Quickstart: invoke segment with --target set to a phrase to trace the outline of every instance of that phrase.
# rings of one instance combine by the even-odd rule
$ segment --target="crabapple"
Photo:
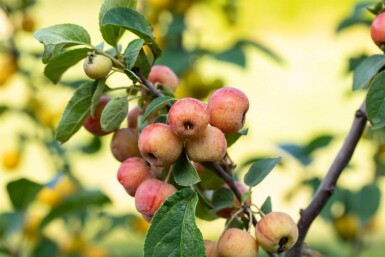
[[[103,136],[108,134],[112,132],[107,132],[102,130],[100,121],[102,112],[105,107],[110,100],[111,98],[108,96],[104,95],[102,96],[101,96],[98,104],[96,108],[94,113],[94,117],[93,118],[90,114],[83,123],[84,128],[94,135],[97,136]]]
[[[218,241],[217,248],[218,253],[220,257],[235,257],[233,256],[242,257],[253,257],[257,256],[258,252],[258,244],[256,240],[248,233],[240,229],[236,228],[230,228],[223,233]]]
[[[118,161],[122,162],[131,157],[141,157],[141,155],[138,146],[138,137],[134,129],[128,128],[122,128],[115,131],[110,143],[110,148],[113,155]]]
[[[383,46],[385,43],[385,13],[381,13],[375,18],[371,25],[370,30],[371,37],[374,43],[379,47],[383,50],[385,50],[381,48],[385,47]]]
[[[204,240],[205,251],[206,253],[206,257],[218,257],[217,248],[217,242],[216,242],[209,240]]]
[[[134,197],[137,189],[142,182],[155,176],[151,172],[150,168],[147,164],[142,158],[137,157],[133,157],[127,159],[121,163],[121,165],[118,170],[117,174],[117,178],[119,182],[124,188],[128,194]]]
[[[186,138],[197,137],[201,135],[207,127],[209,123],[209,114],[205,105],[199,100],[194,98],[187,97],[177,100],[172,106],[169,111],[168,116],[168,122],[173,132],[182,138]]]
[[[210,116],[210,124],[220,129],[225,133],[234,133],[238,131],[243,127],[245,120],[245,115],[249,108],[249,102],[247,96],[243,92],[238,89],[230,87],[225,87],[217,90],[211,95],[209,99],[207,108]]]
[[[174,93],[178,85],[178,78],[174,72],[168,67],[163,65],[153,65],[148,76],[148,80],[154,84],[158,83],[165,86],[169,87]]]
[[[226,154],[227,144],[226,139],[222,131],[215,127],[211,126],[207,126],[203,133],[200,137],[187,139],[185,147],[187,154],[190,160],[197,162],[212,162],[221,160]]]
[[[136,106],[129,111],[127,115],[127,123],[128,127],[133,129],[137,129],[138,119],[138,117],[141,113],[142,115],[142,110],[137,106]]]
[[[108,57],[101,55],[93,53],[89,53],[87,57],[86,57],[84,61],[83,66],[84,71],[89,78],[94,79],[102,79],[106,77],[108,75],[112,68],[112,61]]]
[[[135,205],[137,210],[142,214],[143,218],[147,220],[147,221],[151,220],[156,211],[157,211],[166,199],[177,191],[174,186],[165,182],[155,179],[148,179],[143,182],[137,189],[135,195]]]
[[[341,239],[350,241],[354,241],[358,236],[360,232],[361,228],[360,229],[361,226],[359,218],[357,215],[349,213],[337,218],[333,221],[333,226],[336,232]]]
[[[173,133],[169,125],[161,123],[154,123],[144,128],[140,134],[138,142],[139,149],[144,159],[154,166],[159,167],[167,166],[172,164],[178,159],[182,152],[183,148],[183,142],[177,135]]]
[[[273,253],[280,253],[289,250],[296,242],[298,238],[298,228],[296,224],[292,218],[287,214],[283,212],[271,212],[260,219],[256,226],[255,230],[256,234],[256,238],[259,244],[262,248],[268,252]]]

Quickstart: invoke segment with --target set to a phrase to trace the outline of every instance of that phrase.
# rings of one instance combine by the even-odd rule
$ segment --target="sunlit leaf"
[[[144,121],[152,114],[162,108],[168,104],[176,101],[178,99],[173,98],[169,96],[161,96],[163,97],[158,97],[151,101],[142,117],[142,121]]]
[[[101,117],[101,127],[103,131],[109,132],[114,130],[118,128],[123,121],[127,117],[128,109],[128,102],[127,97],[116,97],[108,102],[104,109],[103,109]]]
[[[200,182],[200,178],[193,164],[189,161],[185,152],[184,151],[175,163],[174,162],[173,169],[173,174],[175,182],[181,186],[191,186],[195,184]]]
[[[385,66],[385,56],[383,55],[372,55],[361,62],[361,63],[356,69],[354,72],[353,77],[353,91],[354,91],[365,88],[369,85],[368,84],[372,79],[379,71],[381,68]]]
[[[143,39],[136,39],[130,42],[125,50],[123,57],[124,58],[123,60],[125,64],[127,69],[129,69],[133,68],[136,62],[140,52],[145,42]]]
[[[276,158],[268,158],[260,160],[254,163],[246,174],[244,178],[244,180],[245,184],[251,187],[253,187],[259,184],[273,169],[278,163],[281,159],[282,158],[278,157]]]
[[[367,94],[366,106],[368,118],[373,125],[383,124],[385,120],[385,72],[382,72],[376,76],[373,80],[372,84]]]

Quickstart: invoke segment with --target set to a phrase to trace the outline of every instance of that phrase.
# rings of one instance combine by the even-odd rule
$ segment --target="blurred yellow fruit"
[[[367,228],[369,232],[376,232],[374,231],[378,230],[379,226],[379,221],[377,217],[373,217],[367,224]]]
[[[24,15],[21,26],[24,31],[29,32],[33,32],[35,29],[35,24],[36,26],[34,18],[28,15],[26,15],[25,17]]]
[[[152,8],[165,8],[169,6],[171,2],[171,0],[148,0],[148,2]]]
[[[40,202],[52,207],[58,204],[62,199],[62,195],[57,192],[54,188],[46,187],[45,187],[41,189],[36,198],[38,202]]]
[[[334,227],[335,230],[340,238],[346,240],[353,240],[357,238],[359,234],[360,230],[360,221],[358,217],[356,215],[352,214],[347,214],[343,216],[335,219],[333,223]]]
[[[19,165],[21,161],[21,155],[20,151],[15,149],[16,150],[10,150],[4,153],[4,154],[2,157],[2,165],[6,170],[10,171],[14,171]]]
[[[58,114],[50,110],[41,108],[36,113],[36,115],[42,124],[49,127],[54,127],[56,124],[59,118]]]
[[[17,61],[15,57],[10,55],[6,55],[8,56],[0,56],[0,68],[1,66],[0,73],[0,86],[5,84],[10,77],[17,71]]]
[[[63,252],[71,254],[72,253],[82,253],[87,247],[87,243],[85,239],[79,234],[80,235],[75,235],[70,238],[69,241],[66,242],[64,247],[62,249]]]
[[[132,224],[135,232],[139,232],[140,234],[145,235],[147,232],[150,225],[149,223],[140,216],[139,216],[135,218]]]
[[[105,249],[102,248],[97,246],[94,246],[90,245],[92,246],[87,246],[83,252],[83,256],[86,257],[107,257],[108,255]]]
[[[55,185],[54,189],[61,195],[65,197],[74,194],[77,190],[77,188],[73,181],[69,178],[70,177],[65,176],[60,179],[60,181]]]

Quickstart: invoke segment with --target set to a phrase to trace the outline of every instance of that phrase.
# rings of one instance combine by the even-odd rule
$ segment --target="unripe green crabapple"
[[[93,53],[89,53],[87,57],[86,57],[84,61],[83,66],[84,71],[89,78],[94,79],[102,79],[106,77],[108,75],[112,68],[112,60],[107,57],[103,55]]]

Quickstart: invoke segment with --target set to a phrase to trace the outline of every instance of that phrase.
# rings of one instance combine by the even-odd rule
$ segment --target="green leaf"
[[[92,94],[92,90],[94,82],[86,82],[79,87],[74,93],[71,99],[68,103],[63,114],[56,131],[55,138],[57,140],[61,143],[64,143],[72,137],[81,127],[89,114],[91,102]]]
[[[232,191],[226,188],[221,188],[217,190],[214,193],[212,203],[213,201],[213,212],[215,213],[222,209],[228,208],[234,206],[234,199],[235,201],[234,195]]]
[[[90,114],[93,119],[94,117],[94,115],[97,107],[100,101],[100,97],[103,95],[105,87],[105,80],[99,80],[94,93],[93,94],[91,101]]]
[[[281,156],[276,158],[268,158],[260,160],[256,162],[252,165],[247,173],[244,178],[244,180],[245,184],[251,187],[253,187],[259,184],[272,170],[279,162],[281,160]]]
[[[46,66],[44,70],[44,74],[54,83],[56,84],[60,79],[64,72],[74,65],[87,56],[87,53],[92,49],[88,48],[79,48],[81,49],[76,49],[67,51],[55,57],[51,60],[49,62]]]
[[[99,22],[100,30],[104,40],[109,44],[112,46],[116,46],[120,38],[123,34],[124,30],[119,27],[112,25],[110,25],[102,26],[102,22],[103,18],[107,11],[117,7],[126,7],[130,8],[135,9],[137,0],[105,0],[101,6],[99,14]]]
[[[149,73],[151,69],[152,65],[149,60],[143,49],[141,49],[137,58],[136,62],[134,66],[135,68],[139,68],[139,69],[143,75],[143,76],[148,77]]]
[[[184,188],[173,195],[166,200],[155,214],[151,222],[151,224],[146,236],[144,246],[144,257],[162,257],[166,256],[191,257],[205,257],[205,251],[202,234],[200,232],[195,222],[195,211],[198,200],[197,194],[189,188]]]
[[[201,180],[200,184],[202,188],[207,189],[217,189],[223,186],[224,182],[223,178],[219,177],[213,170],[206,168],[205,168],[200,175]]]
[[[59,248],[55,242],[50,239],[46,237],[43,237],[35,247],[31,256],[48,257],[57,256],[59,252]]]
[[[304,148],[304,151],[309,155],[313,153],[315,151],[328,145],[329,145],[333,138],[331,135],[320,135],[311,140]]]
[[[378,72],[381,68],[385,66],[385,56],[383,55],[373,55],[362,61],[362,62],[356,69],[354,72],[353,77],[353,91],[354,91],[365,88],[372,79]]]
[[[72,24],[60,24],[44,28],[39,30],[34,33],[34,37],[41,43],[45,45],[44,46],[43,63],[47,63],[58,55],[62,53],[63,49],[71,46],[80,45],[85,45],[89,46],[91,44],[91,40],[89,35],[87,31],[82,27],[78,25]]]
[[[163,97],[158,97],[151,101],[142,117],[142,121],[144,121],[152,114],[165,106],[169,103],[175,102],[178,99],[173,98],[169,96],[161,96]]]
[[[9,110],[9,107],[4,105],[0,105],[0,115],[4,114],[5,112]]]
[[[129,43],[124,53],[123,60],[126,66],[126,69],[130,69],[133,68],[136,62],[140,52],[145,42],[143,39],[135,39]]]
[[[96,136],[93,136],[91,141],[86,144],[83,145],[78,149],[84,153],[88,154],[92,154],[97,152],[101,149],[102,145],[101,138]]]
[[[104,109],[103,109],[101,117],[101,126],[103,131],[109,132],[114,130],[118,128],[123,121],[127,117],[128,109],[128,102],[127,97],[123,96],[125,97],[117,97],[108,102]]]
[[[357,209],[360,217],[363,222],[366,223],[370,221],[379,209],[381,201],[381,191],[379,187],[375,184],[368,184],[370,185],[365,185],[358,193],[359,202],[360,206],[361,207]]]
[[[25,210],[28,206],[35,198],[38,193],[43,187],[43,185],[34,182],[24,178],[22,178],[15,181],[13,181],[7,184],[7,191],[11,202],[13,206],[16,210]]]
[[[376,125],[380,123],[384,123],[385,119],[385,71],[380,73],[373,79],[373,80],[372,84],[367,94],[366,106],[368,118],[373,125]]]
[[[189,161],[185,152],[184,151],[175,163],[174,162],[173,169],[173,173],[175,182],[181,186],[191,186],[201,181],[199,176],[193,164]]]
[[[118,7],[119,8],[114,8],[106,12],[102,19],[101,26],[110,25],[114,25],[128,30],[135,34],[144,40],[151,49],[154,55],[154,59],[160,56],[161,52],[160,48],[155,41],[155,39],[152,34],[152,29],[150,24],[144,16],[138,12],[130,8]]]
[[[227,142],[227,147],[229,147],[233,144],[242,136],[243,136],[247,135],[248,131],[248,129],[243,129],[245,130],[242,130],[238,132],[229,134],[225,134],[225,135]]]
[[[262,205],[260,209],[261,209],[261,210],[264,214],[268,214],[268,213],[272,212],[272,207],[271,198],[272,197],[268,196]]]
[[[83,210],[87,207],[96,205],[97,206],[101,206],[111,202],[109,198],[106,195],[99,191],[83,191],[71,196],[66,198],[61,202],[50,210],[50,212],[45,216],[41,222],[40,227],[41,230],[53,220],[57,218],[61,217]]]

